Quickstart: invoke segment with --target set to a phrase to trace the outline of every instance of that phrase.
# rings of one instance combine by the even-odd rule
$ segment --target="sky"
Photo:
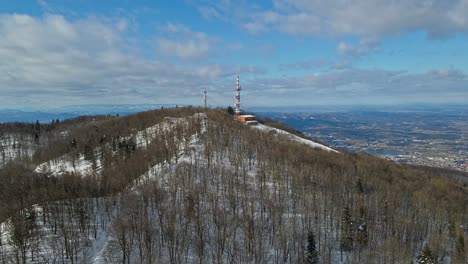
[[[240,76],[242,88],[242,104],[244,108],[260,106],[331,105],[391,105],[423,103],[438,104],[468,104],[468,0],[267,0],[257,1],[235,0],[151,0],[101,0],[0,0],[0,108],[44,110],[84,104],[203,104],[203,91],[207,90],[209,106],[234,105],[235,77]]]

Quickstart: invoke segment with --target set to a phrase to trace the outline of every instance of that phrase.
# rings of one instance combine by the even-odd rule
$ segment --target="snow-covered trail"
[[[324,145],[318,143],[311,140],[305,139],[298,136],[290,133],[286,131],[272,127],[261,124],[259,124],[255,126],[252,126],[252,128],[261,130],[270,133],[275,133],[281,135],[283,135],[294,141],[307,145],[311,147],[321,149],[327,151],[335,152],[338,153],[338,151]]]

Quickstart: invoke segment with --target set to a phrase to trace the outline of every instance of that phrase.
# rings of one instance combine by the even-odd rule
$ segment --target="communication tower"
[[[204,93],[204,107],[206,111],[207,109],[207,92],[205,88]]]
[[[241,108],[240,97],[240,93],[241,89],[239,76],[237,77],[236,86],[236,94],[235,99],[236,97],[235,108],[235,115],[238,116],[241,114]]]

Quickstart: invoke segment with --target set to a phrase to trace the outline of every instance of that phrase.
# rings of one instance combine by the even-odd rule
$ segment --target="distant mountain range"
[[[174,104],[132,104],[110,105],[101,105],[94,104],[90,105],[78,105],[52,109],[43,110],[17,109],[0,109],[0,123],[13,122],[34,122],[38,121],[42,123],[50,122],[57,119],[61,120],[86,115],[127,115],[143,111],[158,109],[162,107],[174,107],[178,105]],[[355,105],[327,106],[255,106],[249,107],[245,110],[260,113],[313,113],[335,112],[362,111],[406,112],[439,112],[459,114],[468,112],[468,105],[451,105],[429,104],[412,104],[410,105],[369,105],[359,106]],[[178,106],[187,106],[179,104]]]
[[[42,111],[9,109],[0,109],[0,123],[13,122],[34,122],[38,121],[42,123],[46,123],[56,119],[62,120],[87,115],[128,115],[133,113],[155,109],[159,109],[162,107],[175,107],[177,104],[139,104],[135,105],[129,104],[125,104],[121,105],[82,105],[70,106]]]

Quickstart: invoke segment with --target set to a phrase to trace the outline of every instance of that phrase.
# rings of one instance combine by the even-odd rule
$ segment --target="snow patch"
[[[36,167],[35,172],[38,173],[48,173],[54,176],[59,176],[67,173],[74,174],[79,174],[84,176],[91,175],[96,172],[99,172],[101,168],[101,164],[100,159],[96,159],[96,163],[95,165],[90,161],[85,159],[84,155],[80,154],[78,158],[74,158],[68,154],[63,156],[58,159],[45,162]]]
[[[260,124],[251,127],[253,128],[270,133],[275,133],[279,135],[283,135],[292,140],[309,146],[315,148],[321,149],[327,151],[335,152],[338,153],[338,151],[324,145],[318,143],[311,140],[305,139],[298,136],[290,133],[286,131],[272,127],[266,125]]]

